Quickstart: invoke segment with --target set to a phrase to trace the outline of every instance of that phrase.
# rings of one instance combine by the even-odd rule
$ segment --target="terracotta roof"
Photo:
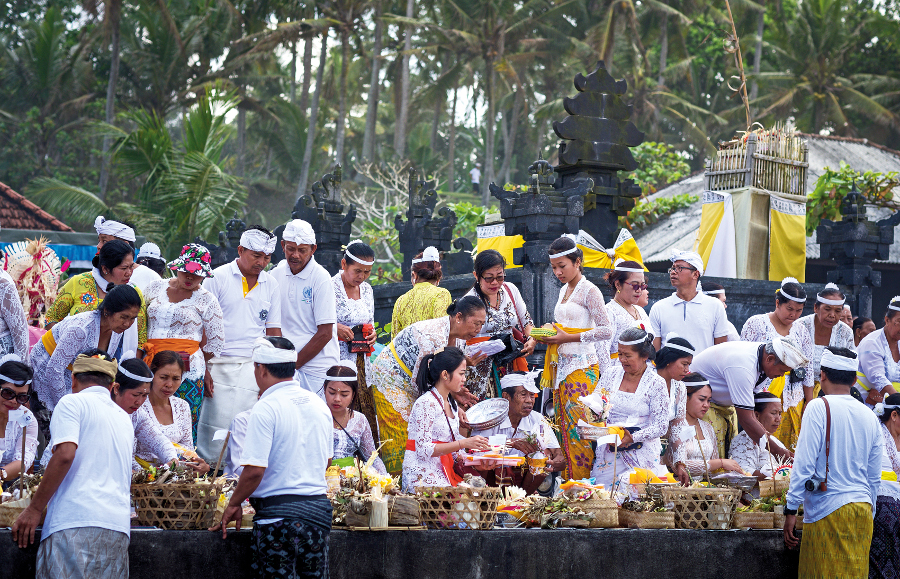
[[[63,223],[0,181],[0,227],[14,229],[73,232],[72,228]]]

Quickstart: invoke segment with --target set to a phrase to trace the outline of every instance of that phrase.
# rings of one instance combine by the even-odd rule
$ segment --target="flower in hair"
[[[874,411],[875,415],[880,417],[884,415],[884,404],[880,402],[874,406]]]

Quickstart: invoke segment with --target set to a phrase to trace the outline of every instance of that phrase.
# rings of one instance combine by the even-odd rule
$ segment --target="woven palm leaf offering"
[[[21,480],[21,484],[17,483],[11,488],[11,492],[3,492],[0,498],[0,528],[11,527],[20,514],[30,505],[34,491],[36,490],[41,480],[41,475],[31,475],[25,474]],[[41,524],[46,513],[46,508],[41,518]]]
[[[378,455],[377,448],[365,463],[355,458],[349,460],[347,465],[332,465],[325,475],[330,479],[339,478],[339,485],[328,489],[333,508],[333,526],[384,528],[389,526],[406,527],[420,525],[419,504],[415,497],[403,494],[400,490],[399,478],[380,474],[372,467]]]
[[[136,459],[143,469],[133,475],[131,491],[139,526],[152,526],[167,530],[175,529],[182,530],[206,529],[213,525],[220,496],[225,484],[225,478],[211,479],[206,476],[200,477],[191,469],[185,466],[182,461],[176,461],[171,465],[164,465],[157,468],[140,459]]]

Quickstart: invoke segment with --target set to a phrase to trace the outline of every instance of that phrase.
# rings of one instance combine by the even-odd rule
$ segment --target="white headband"
[[[23,381],[15,380],[0,373],[0,382],[4,382],[13,384],[18,386],[23,385],[30,385],[32,382],[32,380]]]
[[[776,356],[786,365],[790,368],[794,369],[808,363],[809,361],[798,347],[792,341],[779,337],[775,337],[771,342]]]
[[[240,239],[239,245],[247,250],[261,252],[266,254],[270,254],[274,252],[277,240],[274,235],[270,237],[264,232],[257,229],[250,229],[243,232]]]
[[[702,381],[698,381],[684,382],[683,383],[686,387],[689,386],[699,386],[710,385],[710,383],[707,379]]]
[[[628,346],[640,344],[645,342],[646,340],[646,336],[643,338],[638,340],[628,341],[623,341],[620,339],[618,340],[618,344]]]
[[[790,277],[782,279],[781,286],[778,291],[782,296],[792,301],[799,303],[805,303],[807,298],[800,298],[794,297],[789,295],[783,291],[784,286],[789,283],[795,283],[799,285],[799,282],[796,278]]]
[[[108,235],[134,243],[136,239],[134,230],[130,227],[122,223],[111,220],[106,220],[103,216],[99,216],[95,219],[94,226],[98,235]]]
[[[554,259],[568,255],[578,250],[577,246],[574,247],[556,254],[549,255],[549,259]]]
[[[900,296],[896,296],[890,300],[888,308],[892,310],[899,311],[900,311],[900,306],[896,306],[892,304],[895,302],[900,302]]]
[[[137,381],[145,383],[149,383],[153,381],[153,376],[151,371],[151,377],[146,377],[137,375],[130,372],[120,363],[118,366],[118,371],[129,378]]]
[[[277,348],[268,340],[259,336],[253,344],[252,359],[254,363],[266,365],[269,364],[296,363],[297,359],[297,353],[294,349],[288,350]]]
[[[424,249],[423,254],[421,258],[416,258],[411,261],[411,264],[414,264],[426,262],[440,262],[440,256],[438,251],[434,246],[429,246]]]
[[[617,271],[635,273],[644,273],[643,269],[624,267],[617,264],[626,261],[621,259],[620,258],[614,268],[616,272]]]
[[[333,376],[326,374],[326,382],[336,381],[337,382],[350,382],[357,381],[358,377],[356,374],[356,368],[352,367],[350,363],[341,362],[337,366],[333,366],[332,368],[339,367],[343,367],[348,369],[354,372],[354,376],[338,377],[340,376]]]
[[[669,332],[666,336],[663,344],[663,348],[671,348],[679,350],[689,354],[693,356],[696,354],[696,351],[688,347],[670,343],[673,339],[681,337],[677,333],[673,332]]]
[[[349,242],[345,249],[345,255],[358,263],[362,265],[368,266],[372,266],[375,262],[374,258],[370,261],[364,260],[350,253],[349,248],[354,244],[362,244],[362,240],[356,240]]]
[[[882,402],[880,402],[875,405],[874,410],[875,415],[880,417],[884,415],[885,410],[892,410],[896,409],[900,410],[900,405],[887,405]]]
[[[501,378],[501,389],[514,388],[522,386],[529,392],[537,394],[539,390],[535,384],[535,379],[540,375],[543,370],[539,368],[538,370],[527,372],[523,374],[513,373],[507,374]]]
[[[837,355],[826,349],[823,353],[820,364],[820,367],[826,367],[835,370],[844,371],[858,372],[859,363],[858,359],[853,359]]]
[[[282,240],[289,242],[307,245],[316,245],[316,240],[315,233],[311,225],[306,221],[299,219],[294,219],[286,224],[285,228],[282,234]]]
[[[148,257],[162,260],[161,251],[157,244],[151,242],[147,242],[142,245],[138,254],[138,258],[144,257]]]
[[[682,251],[673,248],[671,259],[673,263],[677,261],[684,261],[696,269],[702,277],[704,271],[704,267],[702,258],[698,253],[691,251]]]
[[[726,290],[722,289],[717,289],[715,290],[703,291],[704,294],[707,295],[724,294]]]

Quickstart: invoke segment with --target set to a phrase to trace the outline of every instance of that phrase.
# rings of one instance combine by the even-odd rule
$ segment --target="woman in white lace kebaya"
[[[663,347],[656,354],[654,360],[658,375],[665,381],[667,388],[668,404],[667,409],[668,431],[666,437],[667,441],[673,438],[673,427],[684,417],[687,397],[685,386],[683,380],[690,372],[689,366],[693,359],[694,350],[692,345],[686,340],[680,337],[674,332],[670,332],[663,341]],[[664,463],[672,468],[672,444],[667,444],[665,451]]]
[[[21,360],[26,361],[28,357],[28,348],[29,344],[27,319],[14,281],[10,275],[4,270],[0,268],[0,356],[7,354],[16,354]]]
[[[599,445],[590,475],[596,478],[596,482],[609,488],[616,478],[632,469],[641,468],[655,470],[660,463],[661,447],[660,437],[665,434],[669,424],[668,417],[669,398],[664,380],[648,367],[648,360],[653,351],[652,342],[653,336],[639,328],[629,328],[620,334],[618,347],[620,364],[612,367],[604,374],[590,399],[595,400],[606,397],[609,408],[607,425],[623,427],[626,431],[617,450],[609,444]]]
[[[753,441],[746,431],[742,431],[732,439],[728,455],[739,464],[744,472],[756,476],[760,481],[771,477],[777,461],[769,449],[778,446],[783,447],[780,441],[772,435],[776,432],[781,422],[782,417],[781,400],[773,394],[766,392],[761,392],[755,395],[754,404],[754,411],[756,417],[767,432],[767,443],[760,446],[759,441]],[[758,495],[758,488],[754,488],[753,494]]]
[[[420,393],[412,378],[418,374],[421,361],[428,354],[448,346],[464,348],[466,340],[472,339],[480,332],[485,320],[485,305],[477,298],[466,296],[452,303],[448,309],[448,316],[414,323],[403,329],[379,355],[372,364],[371,380],[379,424],[379,437],[384,443],[381,454],[388,472],[392,474],[399,473],[402,467],[404,445],[407,438],[407,424],[412,407]],[[461,403],[473,398],[463,386],[455,395],[456,400]],[[470,365],[476,365],[485,358],[481,354],[469,360]]]
[[[523,342],[523,351],[526,356],[533,353],[536,342],[530,336],[533,323],[518,288],[505,282],[506,260],[497,250],[485,250],[478,253],[474,261],[475,284],[466,295],[478,297],[484,302],[486,309],[486,321],[478,338],[485,340],[503,333],[519,334],[518,339]],[[528,366],[523,356],[503,366],[497,367],[494,355],[475,366],[468,369],[466,387],[479,401],[489,398],[500,396],[500,389],[495,379],[495,372],[498,379],[510,371],[528,371]]]
[[[205,247],[195,244],[184,245],[179,258],[169,263],[169,268],[176,272],[176,278],[157,280],[149,285],[146,296],[149,325],[147,342],[144,347],[146,362],[151,365],[156,352],[167,350],[181,353],[186,362],[182,383],[175,395],[188,403],[191,412],[192,438],[196,444],[197,423],[203,398],[203,386],[207,371],[206,361],[220,354],[224,346],[224,327],[222,310],[215,296],[201,286],[203,280],[211,275],[209,251]],[[201,349],[201,340],[206,340]]]
[[[742,472],[742,467],[734,460],[720,457],[718,451],[718,442],[713,426],[708,422],[702,419],[709,410],[712,393],[709,382],[699,374],[693,373],[684,378],[687,398],[684,417],[677,420],[669,440],[672,450],[672,465],[674,473],[684,486],[689,486],[691,478],[702,478],[719,470]]]
[[[775,310],[767,314],[760,314],[750,317],[745,323],[740,336],[743,341],[758,342],[766,342],[778,337],[789,337],[809,361],[814,359],[814,346],[812,337],[806,326],[796,322],[802,314],[807,297],[803,287],[793,278],[785,278],[775,296]],[[802,380],[797,370],[772,380],[764,380],[757,388],[757,392],[765,390],[771,392],[782,399],[783,416],[781,425],[775,435],[786,447],[793,448],[796,444],[800,429],[803,403],[811,401],[814,397],[814,377],[810,365],[802,366]],[[795,383],[790,380],[791,375],[799,378]]]
[[[148,396],[136,414],[145,414],[171,442],[177,445],[176,449],[180,454],[186,451],[187,458],[199,465],[197,471],[203,474],[209,471],[209,465],[199,457],[195,456],[194,449],[190,408],[186,401],[174,395],[181,385],[184,368],[184,362],[177,352],[164,350],[155,354],[150,369],[153,374]],[[146,445],[142,440],[137,443],[136,456],[153,464],[159,464],[159,458]]]
[[[553,273],[562,284],[554,312],[555,325],[544,325],[556,329],[557,334],[538,339],[548,345],[541,382],[542,387],[553,389],[554,409],[562,438],[562,448],[566,458],[564,477],[579,480],[587,477],[595,460],[590,441],[581,440],[576,430],[579,413],[575,407],[578,398],[592,393],[600,376],[600,368],[595,344],[610,338],[613,332],[600,290],[583,276],[581,270],[583,255],[573,239],[562,236],[550,245],[549,256]]]
[[[362,413],[351,408],[357,400],[359,382],[356,371],[347,366],[339,365],[328,369],[324,391],[325,401],[331,411],[333,420],[333,440],[334,444],[332,464],[339,466],[353,466],[356,458],[364,465],[376,451],[371,425]],[[380,474],[388,474],[380,457],[376,457],[371,467]]]
[[[23,405],[28,402],[30,386],[32,379],[32,370],[14,354],[6,354],[0,360],[0,435],[4,436],[0,440],[0,483],[4,483],[17,477],[22,472],[28,470],[34,461],[38,443],[38,423],[31,411]],[[25,452],[23,458],[23,435],[25,442]]]
[[[454,467],[454,454],[464,449],[485,450],[489,449],[488,440],[481,436],[461,438],[459,434],[460,418],[456,403],[451,395],[460,390],[465,382],[467,362],[461,349],[448,347],[435,354],[430,354],[423,359],[416,382],[421,394],[414,404],[410,415],[408,439],[406,443],[402,471],[402,483],[404,492],[413,492],[418,486],[433,486],[442,487],[455,486],[461,480]]]
[[[651,328],[649,317],[644,309],[638,304],[641,300],[643,291],[648,289],[643,267],[635,261],[619,261],[613,270],[607,273],[605,277],[607,283],[614,293],[614,298],[607,303],[607,311],[613,330],[611,339],[596,343],[598,358],[602,375],[610,365],[618,365],[618,337],[621,332],[630,327],[639,327],[647,331]]]
[[[353,327],[363,325],[374,325],[374,297],[372,286],[366,281],[370,276],[375,257],[373,249],[360,241],[354,241],[347,245],[344,257],[341,262],[341,270],[331,278],[334,286],[338,336],[341,360],[351,360],[357,362],[358,354],[350,352],[350,343],[353,339]],[[365,337],[371,347],[377,336],[373,328]]]
[[[800,318],[796,323],[805,327],[813,339],[814,351],[809,367],[816,388],[814,394],[818,395],[821,368],[820,364],[823,353],[826,346],[846,348],[852,351],[856,351],[855,341],[852,328],[840,320],[841,315],[845,301],[845,296],[836,285],[830,283],[816,297],[816,301],[814,305],[814,313]]]
[[[877,495],[870,555],[869,578],[886,579],[896,577],[900,568],[900,485],[897,481],[900,476],[900,414],[900,394],[890,394],[883,402],[876,405],[875,410],[880,419],[884,445],[882,465],[882,478]]]

